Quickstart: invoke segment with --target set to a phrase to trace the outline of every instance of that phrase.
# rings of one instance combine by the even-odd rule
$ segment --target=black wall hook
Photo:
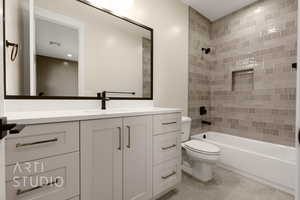
[[[13,63],[16,59],[18,55],[19,47],[20,46],[16,43],[8,42],[10,41],[6,40],[6,44],[5,44],[7,48],[12,47],[11,55],[10,58],[12,62],[13,60]]]

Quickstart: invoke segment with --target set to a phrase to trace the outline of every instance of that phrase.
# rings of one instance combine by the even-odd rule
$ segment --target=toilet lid
[[[218,154],[220,152],[220,148],[218,146],[205,142],[198,140],[191,140],[189,141],[184,143],[185,146],[191,150],[193,150],[197,152],[202,152],[208,154]]]

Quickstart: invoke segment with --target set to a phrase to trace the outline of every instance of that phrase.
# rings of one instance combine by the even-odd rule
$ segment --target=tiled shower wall
[[[210,30],[210,39],[209,44],[213,50],[210,56],[203,57],[208,62],[209,72],[209,85],[205,84],[199,87],[209,87],[209,92],[210,96],[205,101],[199,100],[197,105],[194,104],[191,108],[195,108],[204,105],[210,104],[209,114],[208,116],[213,123],[209,130],[280,144],[289,145],[294,145],[295,108],[296,104],[295,100],[296,96],[296,71],[292,69],[292,63],[296,63],[297,35],[297,0],[261,0],[254,4],[242,9],[219,20],[211,23]],[[253,79],[248,78],[245,82],[240,78],[234,82],[232,75],[239,71],[253,69]],[[196,91],[198,86],[190,80],[190,102],[193,98],[192,91]],[[253,84],[252,88],[242,84]],[[190,78],[197,75],[194,73],[190,73]],[[193,109],[190,109],[190,114],[193,118]],[[194,68],[191,64],[190,71]],[[242,88],[238,90],[234,90],[234,88]],[[193,125],[194,129],[196,127],[200,125]],[[232,84],[241,84],[236,86]],[[194,133],[198,131],[193,129]],[[248,81],[252,79],[252,83]]]

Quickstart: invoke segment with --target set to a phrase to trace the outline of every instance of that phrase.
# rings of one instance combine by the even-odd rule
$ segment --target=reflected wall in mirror
[[[103,91],[134,92],[135,96],[121,95],[116,98],[153,99],[153,29],[125,18],[120,17],[108,11],[94,7],[86,1],[70,0],[5,0],[5,40],[15,44],[19,47],[11,46],[5,46],[5,74],[6,98],[96,98],[97,93]],[[11,59],[17,48],[18,52],[15,59]]]

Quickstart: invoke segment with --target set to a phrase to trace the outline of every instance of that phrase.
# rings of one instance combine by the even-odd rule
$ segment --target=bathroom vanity
[[[18,199],[27,200],[70,200],[96,200],[100,199],[107,200],[146,200],[155,199],[174,188],[181,181],[181,148],[180,144],[181,128],[181,110],[175,109],[152,108],[126,109],[71,111],[48,112],[7,113],[9,123],[25,124],[27,126],[17,135],[11,135],[6,138],[6,181],[7,199],[12,200]],[[48,177],[48,182],[40,181],[41,177]],[[34,185],[29,182],[39,180],[39,185]]]

